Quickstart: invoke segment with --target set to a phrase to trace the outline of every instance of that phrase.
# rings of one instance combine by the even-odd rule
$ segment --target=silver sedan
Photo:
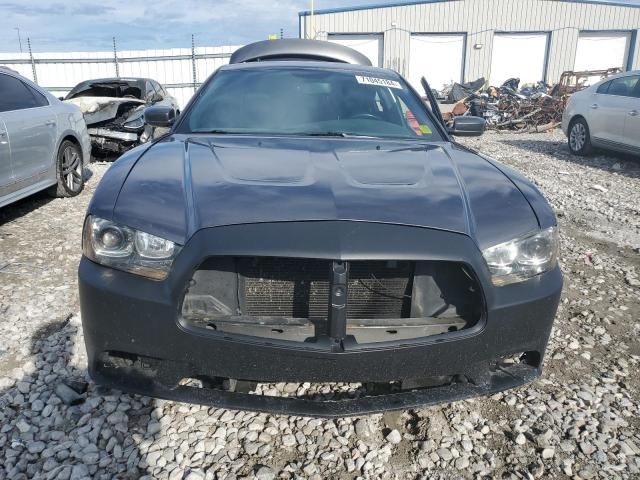
[[[565,109],[562,122],[562,128],[568,139],[569,148],[573,154],[588,155],[594,147],[640,155],[640,71],[630,71],[608,78],[572,95]]]
[[[0,67],[0,207],[47,188],[53,196],[66,197],[75,196],[81,192],[84,186],[83,169],[90,160],[90,140],[80,108],[63,102],[12,70]]]

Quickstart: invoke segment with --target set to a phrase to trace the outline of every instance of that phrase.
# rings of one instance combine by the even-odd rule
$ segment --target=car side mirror
[[[65,98],[61,96],[56,98],[58,98],[58,100],[63,101],[64,101]]]
[[[152,93],[148,98],[149,103],[156,103],[162,101],[164,98],[161,94],[157,93]]]
[[[449,134],[456,136],[465,136],[469,137],[480,136],[484,133],[486,124],[485,120],[481,117],[469,116],[459,116],[453,118],[453,125],[448,130]]]
[[[145,109],[144,114],[145,122],[149,125],[155,127],[171,127],[175,123],[176,117],[176,112],[174,108],[167,106],[153,106]]]

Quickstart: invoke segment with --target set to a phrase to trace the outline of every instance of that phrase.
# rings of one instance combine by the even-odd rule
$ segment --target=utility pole
[[[21,41],[20,28],[18,27],[14,27],[14,29],[15,31],[16,29],[19,42],[20,53],[23,53],[22,43]]]

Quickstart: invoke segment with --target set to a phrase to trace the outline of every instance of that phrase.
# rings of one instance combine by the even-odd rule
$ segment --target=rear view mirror
[[[472,116],[459,116],[453,118],[453,125],[448,130],[449,134],[457,136],[466,136],[470,137],[477,136],[481,136],[484,132],[486,123],[483,118]]]
[[[167,106],[153,106],[145,109],[144,114],[145,122],[149,125],[155,127],[171,127],[175,123],[176,117],[176,112],[174,108]]]

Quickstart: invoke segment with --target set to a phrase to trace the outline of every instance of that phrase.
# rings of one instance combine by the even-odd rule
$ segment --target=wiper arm
[[[335,137],[347,137],[348,135],[343,132],[339,132],[327,131],[325,132],[301,132],[297,134],[299,135],[310,136],[316,136]]]
[[[311,132],[305,133],[307,132],[298,133],[298,135],[313,136],[335,137],[350,138],[379,138],[379,137],[368,135],[358,134],[346,132],[338,132],[328,131],[326,132]]]
[[[234,132],[226,130],[217,129],[213,129],[211,130],[196,130],[191,133],[195,133],[214,134],[234,134],[239,132]]]

